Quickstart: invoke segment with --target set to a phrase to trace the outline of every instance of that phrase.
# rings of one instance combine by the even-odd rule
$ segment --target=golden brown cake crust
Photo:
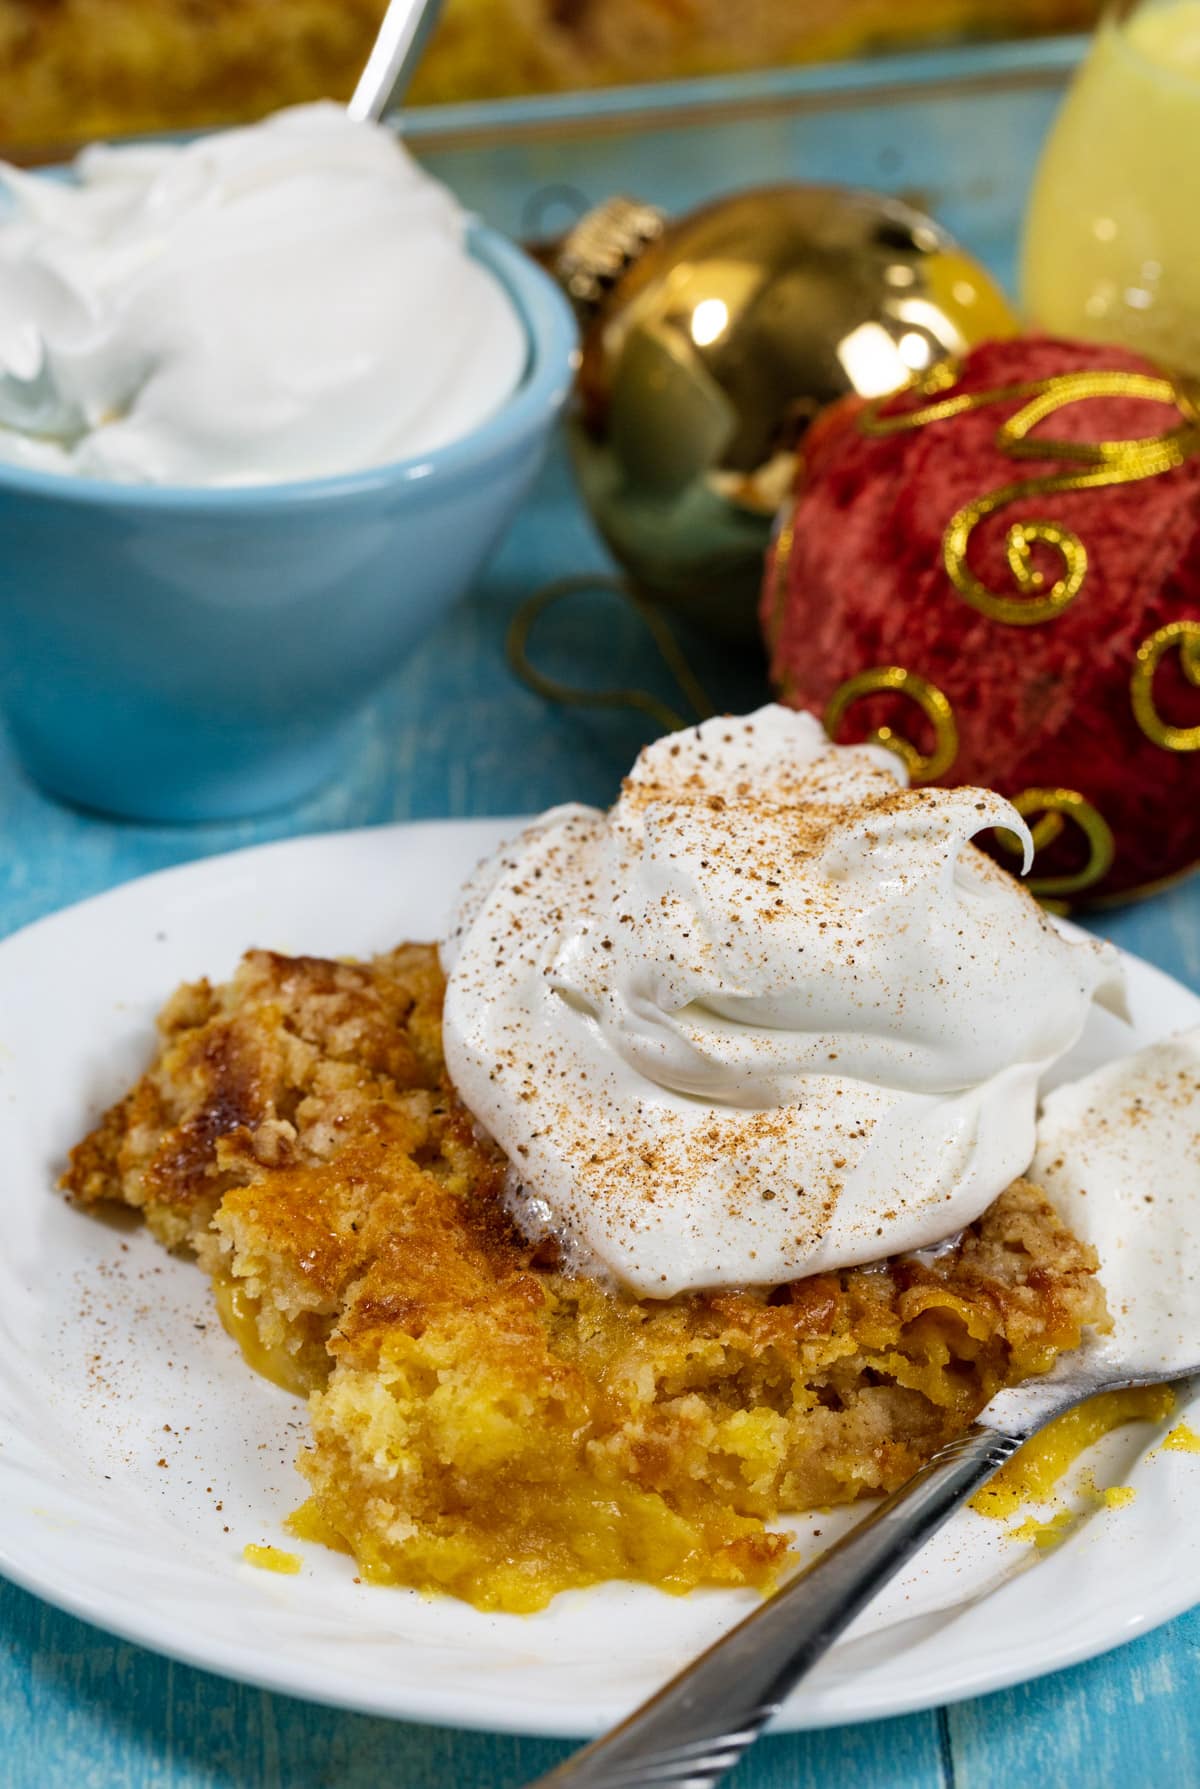
[[[348,98],[384,12],[385,0],[0,0],[0,142],[8,152],[84,142],[99,136],[213,125],[254,118],[282,105],[324,97]],[[672,78],[826,58],[956,35],[1083,29],[1095,19],[1097,0],[893,0],[696,0],[448,0],[443,19],[419,70],[412,96],[418,103]]]
[[[273,1375],[310,1391],[314,1442],[299,1461],[313,1491],[297,1530],[352,1550],[369,1577],[449,1589],[487,1607],[535,1608],[561,1588],[615,1576],[643,1577],[676,1589],[702,1582],[770,1582],[787,1544],[762,1526],[779,1513],[843,1501],[896,1486],[1004,1384],[1044,1370],[1106,1316],[1093,1252],[1066,1231],[1037,1187],[1019,1180],[945,1252],[812,1277],[778,1289],[728,1290],[656,1303],[615,1295],[522,1242],[504,1214],[502,1158],[477,1132],[446,1080],[440,1045],[441,978],[432,947],[407,945],[364,966],[251,951],[228,986],[185,986],[163,1011],[161,1052],[151,1070],[74,1151],[64,1185],[81,1203],[113,1198],[139,1208],[167,1246],[193,1249],[254,1330],[252,1354],[276,1363]]]

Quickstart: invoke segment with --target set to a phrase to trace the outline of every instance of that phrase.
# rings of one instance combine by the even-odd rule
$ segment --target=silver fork
[[[755,1741],[791,1691],[877,1593],[1026,1440],[1057,1415],[1101,1391],[1168,1382],[1200,1373],[1200,1365],[1171,1363],[1164,1371],[1131,1370],[1114,1357],[1111,1342],[1096,1341],[1059,1360],[1051,1374],[997,1394],[974,1422],[836,1543],[666,1684],[618,1726],[527,1788],[565,1785],[585,1789],[708,1789],[722,1780]]]

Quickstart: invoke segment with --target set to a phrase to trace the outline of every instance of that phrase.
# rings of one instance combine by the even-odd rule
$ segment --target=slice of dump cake
[[[812,718],[770,708],[741,720],[716,720],[646,748],[610,814],[573,806],[547,813],[471,879],[442,949],[408,944],[368,965],[251,952],[230,985],[184,987],[165,1010],[157,1063],[75,1151],[65,1182],[77,1201],[124,1200],[169,1247],[191,1249],[212,1276],[223,1317],[254,1365],[309,1398],[314,1440],[299,1461],[312,1495],[292,1521],[298,1533],[351,1549],[369,1578],[452,1591],[484,1607],[531,1610],[565,1587],[625,1576],[680,1590],[702,1583],[769,1585],[789,1549],[772,1518],[896,1487],[1001,1387],[1045,1370],[1107,1316],[1094,1257],[1029,1181],[1039,1074],[1075,1043],[1094,1000],[1114,994],[1115,957],[1095,943],[1065,938],[970,839],[997,824],[1030,839],[1016,810],[983,790],[907,790],[899,763],[875,747],[833,748]]]
[[[562,1267],[515,1232],[505,1209],[503,1158],[480,1137],[445,1077],[440,1044],[441,976],[434,948],[408,945],[365,966],[251,952],[229,985],[183,987],[164,1010],[156,1064],[74,1152],[65,1183],[77,1201],[119,1200],[136,1207],[167,1246],[194,1251],[253,1361],[310,1398],[313,1439],[298,1461],[312,1493],[293,1521],[299,1534],[351,1549],[368,1579],[449,1590],[484,1607],[533,1610],[561,1589],[612,1577],[641,1578],[678,1591],[702,1583],[767,1585],[786,1557],[787,1541],[763,1525],[779,1512],[836,1503],[898,1485],[1001,1386],[1042,1371],[1106,1315],[1093,1252],[1070,1236],[1035,1185],[1018,1179],[948,1249],[870,1267],[819,1273],[778,1288],[728,1289],[641,1301]]]

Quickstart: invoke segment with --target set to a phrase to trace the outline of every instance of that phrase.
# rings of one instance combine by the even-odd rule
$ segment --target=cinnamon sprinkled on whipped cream
[[[1016,881],[968,842],[982,828],[1006,826],[1032,850],[1026,826],[1008,802],[981,789],[905,789],[899,761],[877,747],[833,747],[814,718],[771,706],[745,718],[715,720],[659,740],[642,753],[610,814],[577,805],[551,809],[471,879],[441,955],[449,978],[445,1011],[446,1062],[461,1096],[514,1163],[514,1214],[529,1234],[555,1233],[573,1256],[641,1295],[663,1297],[720,1284],[771,1284],[931,1245],[975,1219],[1032,1158],[1038,1076],[1078,1038],[1093,997],[1120,1004],[1119,968],[1107,946],[1064,938]]]

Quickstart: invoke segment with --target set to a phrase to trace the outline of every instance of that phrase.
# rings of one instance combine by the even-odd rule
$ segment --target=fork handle
[[[577,1753],[527,1789],[566,1785],[579,1789],[711,1789],[733,1768],[794,1687],[890,1578],[897,1573],[954,1512],[1016,1452],[1023,1439],[976,1424],[946,1444],[906,1484],[663,1687],[615,1729]]]

